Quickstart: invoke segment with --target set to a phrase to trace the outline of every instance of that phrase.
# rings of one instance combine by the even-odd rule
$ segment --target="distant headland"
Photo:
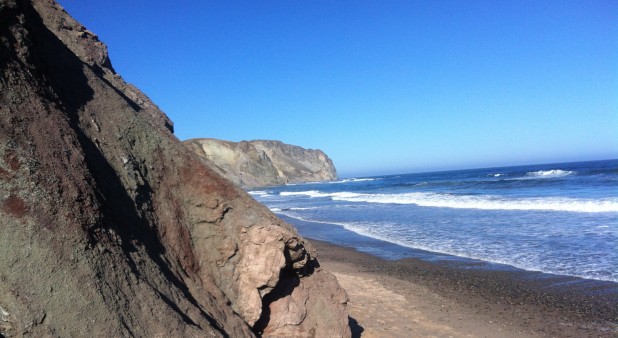
[[[306,149],[298,146],[286,144],[280,141],[264,140],[233,142],[207,138],[186,140],[182,142],[203,158],[217,172],[240,187],[248,188],[296,183],[328,181],[337,179],[336,169],[331,159],[322,150]]]

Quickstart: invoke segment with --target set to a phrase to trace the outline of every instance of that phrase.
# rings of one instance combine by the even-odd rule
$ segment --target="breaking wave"
[[[553,169],[551,170],[545,170],[530,172],[526,173],[525,177],[532,178],[556,178],[563,177],[575,174],[577,173],[575,171],[561,170],[557,169]]]
[[[266,196],[270,194],[266,191],[248,191],[249,194],[253,196]]]
[[[333,194],[322,193],[316,190],[308,190],[310,191],[290,192],[280,192],[279,195],[282,196],[300,196],[319,197],[330,197],[328,196]]]
[[[608,212],[618,212],[618,198],[590,199],[580,199],[561,197],[517,198],[508,198],[485,195],[459,195],[419,192],[395,194],[370,194],[347,192],[339,192],[327,193],[314,190],[295,192],[281,192],[280,196],[306,196],[312,198],[329,198],[335,201],[357,202],[391,204],[411,204],[426,207],[437,207],[461,209],[500,210],[536,210],[559,211],[589,213]]]
[[[336,181],[329,182],[327,183],[336,184],[347,183],[354,182],[358,182],[373,181],[376,179],[374,178],[346,178],[348,179],[344,179]]]

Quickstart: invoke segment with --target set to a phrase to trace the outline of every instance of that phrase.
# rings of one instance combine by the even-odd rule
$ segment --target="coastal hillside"
[[[347,296],[333,275],[319,267],[314,248],[287,225],[233,184],[220,177],[173,135],[173,123],[142,93],[115,73],[103,43],[52,0],[0,0],[0,337],[192,337],[313,336],[317,337],[350,336],[346,306]]]
[[[286,144],[279,141],[263,140],[232,142],[206,138],[183,141],[187,146],[204,159],[217,172],[239,186],[244,188],[279,185],[293,183],[328,181],[337,179],[336,170],[330,158],[322,150],[307,149],[297,146]]]

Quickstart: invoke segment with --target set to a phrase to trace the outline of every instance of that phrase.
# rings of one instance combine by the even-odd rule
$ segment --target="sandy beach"
[[[347,291],[349,298],[348,308],[355,337],[615,337],[618,333],[616,322],[618,305],[615,283],[594,282],[573,278],[534,273],[465,268],[458,267],[438,262],[432,263],[411,259],[388,261],[351,249],[315,240],[310,241],[317,247],[319,260],[322,267],[334,273],[340,283]]]

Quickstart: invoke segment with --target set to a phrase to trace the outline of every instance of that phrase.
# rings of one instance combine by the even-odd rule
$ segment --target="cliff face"
[[[215,171],[241,187],[254,187],[278,185],[290,183],[315,182],[333,180],[337,179],[336,170],[330,158],[322,150],[305,149],[297,146],[285,144],[279,141],[260,140],[252,141],[232,142],[206,138],[189,140],[182,142],[204,159]]]
[[[350,336],[345,308],[346,296],[332,275],[320,269],[312,247],[289,226],[230,183],[218,176],[172,135],[172,123],[145,95],[115,74],[103,44],[52,0],[0,0],[0,336],[146,336],[150,337],[249,336],[259,333],[275,336]]]

